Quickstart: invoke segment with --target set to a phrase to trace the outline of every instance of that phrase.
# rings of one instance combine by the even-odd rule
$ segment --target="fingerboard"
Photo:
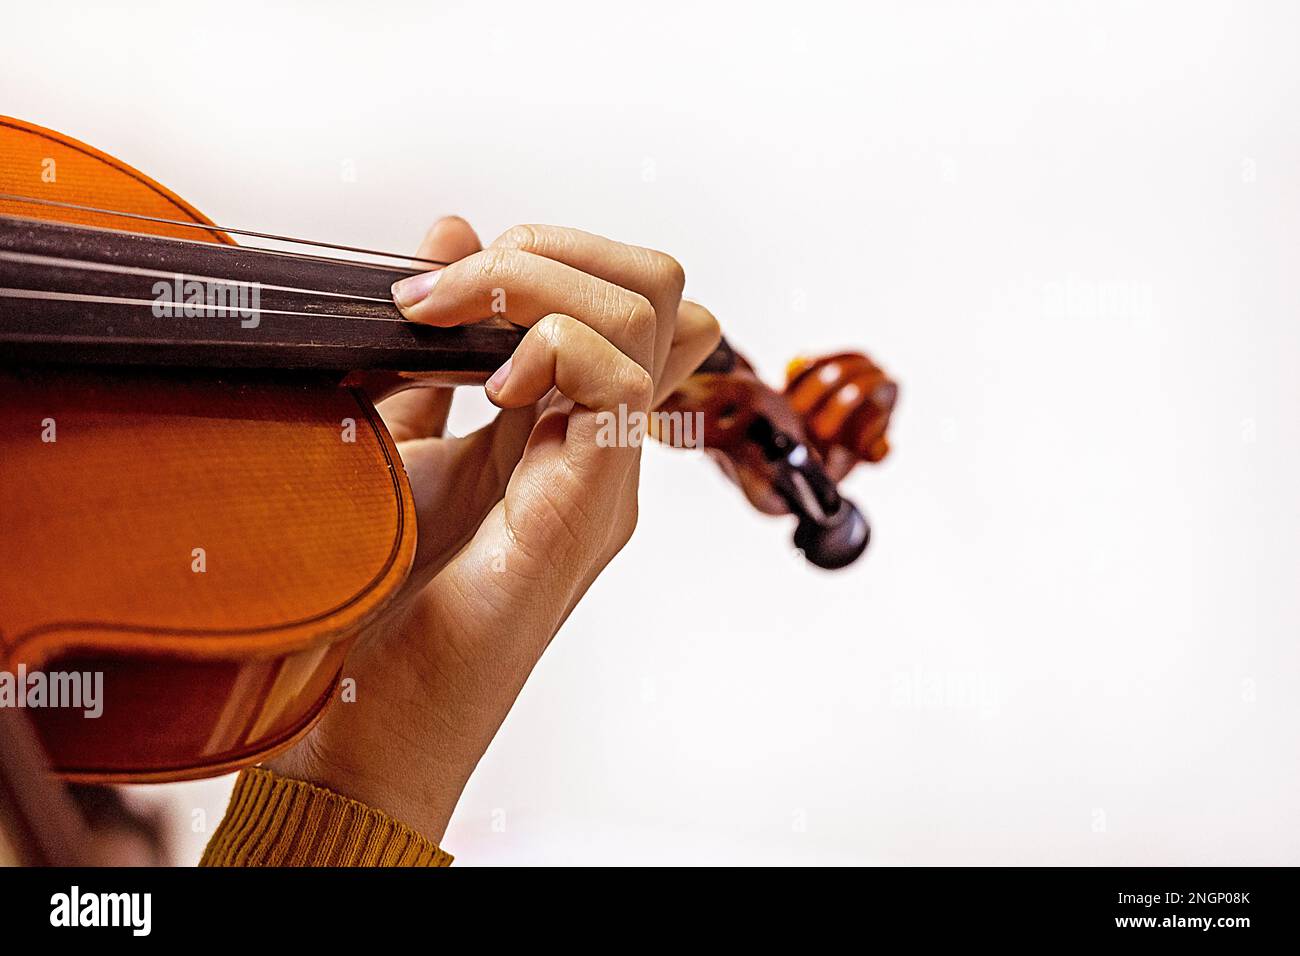
[[[414,272],[406,268],[71,225],[21,217],[0,216],[0,365],[145,365],[166,368],[298,369],[340,372],[375,370],[487,374],[510,356],[525,331],[496,315],[455,328],[434,328],[406,321],[391,301],[390,284]]]

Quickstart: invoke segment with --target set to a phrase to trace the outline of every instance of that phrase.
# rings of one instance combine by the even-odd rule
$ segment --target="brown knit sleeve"
[[[225,816],[207,846],[199,866],[449,866],[453,858],[411,828],[366,805],[310,783],[284,778],[257,767],[239,773]]]

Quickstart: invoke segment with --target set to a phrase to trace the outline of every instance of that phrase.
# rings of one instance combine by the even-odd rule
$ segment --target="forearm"
[[[366,634],[350,656],[342,675],[384,675],[381,683],[358,676],[350,697],[334,701],[318,724],[297,745],[263,763],[266,768],[283,777],[306,781],[373,807],[413,828],[432,844],[440,842],[464,788],[539,657],[545,641],[528,638],[526,624],[495,647],[466,648],[437,607],[426,604],[416,606],[378,633]]]

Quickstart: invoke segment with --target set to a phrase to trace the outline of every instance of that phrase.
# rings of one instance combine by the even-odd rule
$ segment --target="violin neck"
[[[413,273],[408,269],[5,216],[0,216],[0,364],[144,365],[167,368],[296,369],[335,373],[376,370],[445,373],[450,380],[483,380],[512,354],[524,331],[497,317],[455,328],[434,328],[407,322],[391,301],[391,283]]]

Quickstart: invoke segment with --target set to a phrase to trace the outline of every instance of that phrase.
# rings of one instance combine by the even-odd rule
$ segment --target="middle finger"
[[[518,249],[558,261],[642,295],[651,302],[656,314],[655,363],[651,370],[656,382],[662,376],[674,338],[674,326],[679,318],[679,306],[685,283],[684,269],[673,257],[655,250],[623,243],[577,229],[549,225],[525,224],[512,227],[494,241],[491,246]]]

